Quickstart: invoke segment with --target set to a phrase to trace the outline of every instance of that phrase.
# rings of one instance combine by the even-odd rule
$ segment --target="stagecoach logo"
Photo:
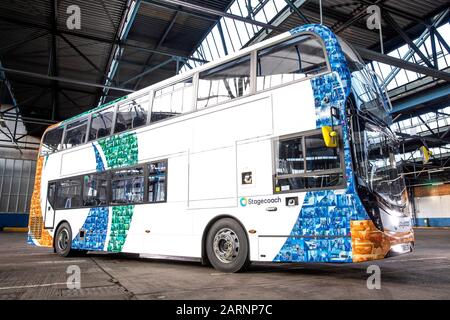
[[[270,204],[279,203],[282,201],[280,197],[272,198],[254,199],[245,197],[241,197],[240,200],[240,204],[243,208],[244,207],[248,205],[256,205],[258,206],[262,204]]]

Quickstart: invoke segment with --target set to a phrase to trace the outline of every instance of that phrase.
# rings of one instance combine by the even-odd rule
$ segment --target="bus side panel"
[[[143,205],[145,212],[143,212],[142,226],[144,234],[144,246],[143,253],[161,255],[177,256],[200,257],[200,243],[193,243],[192,224],[192,216],[193,212],[187,209],[188,187],[188,158],[187,154],[183,154],[168,158],[167,202]]]
[[[276,137],[288,134],[296,133],[304,131],[316,129],[315,101],[311,81],[302,81],[278,89],[273,91],[273,112],[274,134]]]

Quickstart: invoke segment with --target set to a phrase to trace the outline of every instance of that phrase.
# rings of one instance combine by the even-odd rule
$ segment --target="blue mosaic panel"
[[[109,210],[107,207],[100,207],[98,208],[91,208],[89,212],[85,222],[82,227],[85,232],[85,236],[81,239],[79,232],[72,243],[72,249],[91,250],[98,250],[103,251],[105,246],[105,242],[108,228]]]
[[[293,228],[289,237],[274,260],[275,261],[335,262],[351,262],[350,216],[354,209],[353,202],[347,194],[337,194],[331,190],[323,190],[325,191],[308,192],[306,196],[299,216]]]
[[[99,172],[105,171],[105,167],[103,161],[97,148],[94,144],[92,144],[94,151],[96,159],[96,171]]]
[[[330,110],[332,106],[338,108],[340,115],[340,121],[333,119],[333,124],[342,126],[344,146],[345,173],[347,184],[345,190],[338,191],[332,190],[316,191],[307,193],[297,220],[289,236],[273,261],[294,262],[352,262],[352,256],[350,225],[350,220],[364,220],[369,219],[355,190],[355,186],[351,160],[351,151],[348,136],[348,129],[346,121],[346,101],[351,89],[351,75],[343,52],[335,35],[327,27],[320,25],[304,25],[289,31],[293,34],[304,32],[310,32],[314,33],[323,39],[332,73],[311,79],[314,96],[316,115],[316,127],[319,128],[323,126],[332,124]]]

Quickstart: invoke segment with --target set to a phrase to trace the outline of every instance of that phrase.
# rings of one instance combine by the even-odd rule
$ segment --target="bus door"
[[[53,183],[49,183],[48,188],[47,196],[46,198],[45,213],[44,226],[46,229],[50,229],[54,227],[54,219],[55,217],[54,204],[56,189],[56,184],[54,181]]]

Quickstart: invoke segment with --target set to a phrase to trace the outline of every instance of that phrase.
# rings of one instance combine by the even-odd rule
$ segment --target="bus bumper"
[[[371,220],[356,220],[351,222],[352,252],[352,262],[359,262],[382,259],[388,257],[396,256],[402,254],[412,252],[414,245],[414,234],[412,228],[406,232],[397,232],[381,231],[377,229]]]

